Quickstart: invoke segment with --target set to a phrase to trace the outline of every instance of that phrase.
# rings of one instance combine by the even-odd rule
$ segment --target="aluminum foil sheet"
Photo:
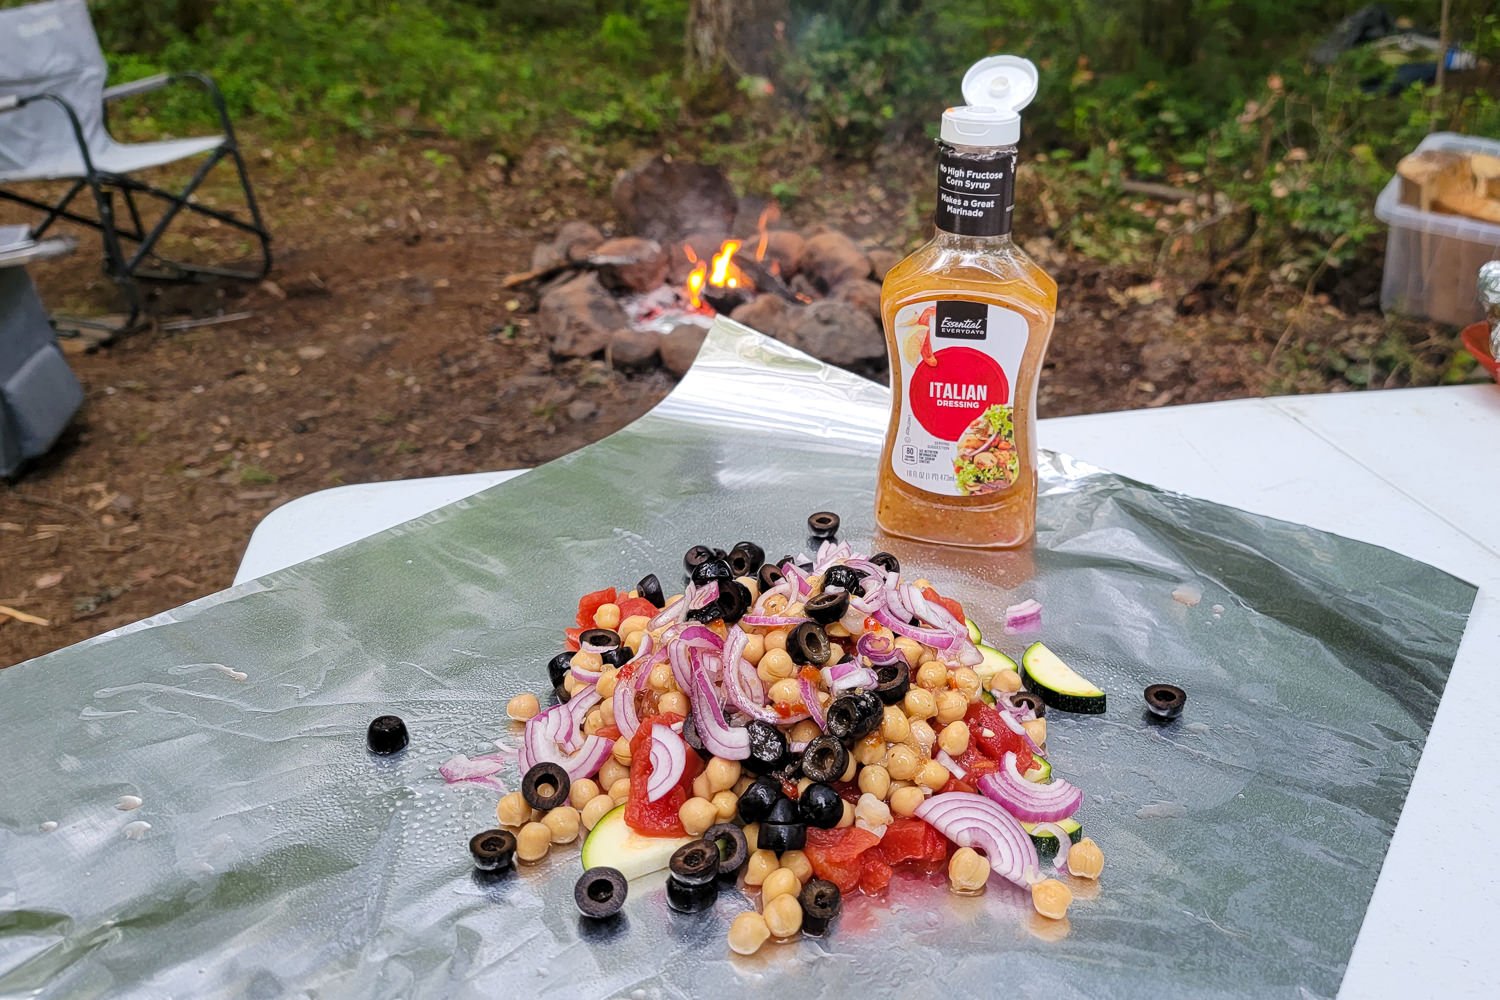
[[[957,553],[871,538],[874,470],[887,407],[886,390],[730,324],[719,324],[693,371],[659,408],[612,437],[470,499],[325,556],[0,674],[0,997],[551,997],[904,996],[924,982],[952,996],[1101,997],[1310,997],[1336,993],[1475,595],[1472,586],[1390,551],[1151,488],[1053,455],[1045,462],[1038,545],[1018,555]],[[690,543],[760,539],[768,549],[799,546],[807,513],[837,509],[853,542],[888,548],[960,599],[1007,653],[1039,636],[1109,693],[1105,716],[1052,715],[1048,751],[1057,771],[1088,791],[1080,819],[1108,857],[1098,889],[1082,888],[1065,925],[1034,916],[1026,894],[995,881],[980,898],[954,897],[938,877],[898,876],[885,899],[851,898],[833,933],[735,959],[724,946],[727,923],[750,902],[726,890],[711,913],[683,917],[666,908],[662,874],[633,883],[623,920],[590,928],[571,902],[578,850],[564,847],[535,869],[490,882],[473,874],[466,838],[494,822],[495,790],[442,782],[440,764],[518,738],[502,711],[512,694],[538,689],[581,592],[654,572],[671,579]],[[1164,729],[1143,720],[1142,687],[1161,680],[1188,690],[1185,716]],[[407,719],[413,743],[393,759],[364,751],[367,721],[389,711]],[[1038,636],[1001,636],[1001,610],[1027,596],[1045,605]]]

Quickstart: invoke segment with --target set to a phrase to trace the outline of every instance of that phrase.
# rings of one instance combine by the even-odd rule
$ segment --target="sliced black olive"
[[[1046,716],[1046,704],[1039,696],[1029,691],[1022,690],[1010,693],[1008,697],[1012,705],[1023,708],[1029,708],[1038,719]]]
[[[849,609],[849,593],[839,590],[825,590],[819,594],[807,600],[804,605],[805,613],[816,622],[827,625],[842,619]]]
[[[645,575],[638,583],[636,589],[640,596],[648,601],[658,608],[663,608],[665,604],[665,595],[658,577],[654,573]]]
[[[593,628],[582,632],[579,637],[580,647],[591,646],[604,649],[616,648],[621,645],[622,640],[618,633],[611,629]]]
[[[844,801],[830,785],[820,782],[814,782],[802,790],[797,802],[797,809],[800,820],[810,826],[830,829],[836,826],[842,820]]]
[[[869,561],[881,567],[888,573],[900,573],[900,563],[896,556],[890,553],[882,551],[876,553],[869,557]]]
[[[851,593],[860,592],[862,577],[852,569],[843,565],[835,565],[827,570],[824,575],[823,585],[824,589],[835,588]]]
[[[607,650],[600,654],[603,663],[617,667],[622,666],[634,657],[635,651],[623,644]]]
[[[718,601],[713,601],[702,607],[688,611],[686,615],[688,620],[705,624],[710,624],[723,618],[723,610]]]
[[[700,736],[697,732],[692,714],[690,712],[683,724],[683,729],[681,735],[685,743],[696,752],[705,760],[713,755],[708,754]]]
[[[720,868],[720,855],[718,847],[706,839],[700,839],[681,846],[673,853],[669,861],[669,871],[671,876],[681,883],[687,885],[699,885],[712,881],[718,876]]]
[[[559,704],[565,704],[570,701],[572,694],[560,683],[555,686],[553,691],[554,697]]]
[[[749,756],[742,762],[743,766],[755,774],[765,774],[773,771],[784,763],[788,752],[788,744],[785,735],[774,726],[760,720],[753,720],[747,725],[750,747]]]
[[[569,799],[570,780],[566,771],[555,762],[543,761],[532,766],[523,777],[521,787],[523,797],[532,807],[545,812],[563,804]]]
[[[828,662],[831,652],[828,637],[821,627],[811,622],[804,622],[795,627],[787,638],[786,649],[795,664],[821,666]]]
[[[782,798],[782,792],[779,782],[771,776],[764,775],[757,778],[740,796],[738,802],[739,816],[747,823],[763,822],[778,799]]]
[[[766,591],[784,581],[784,576],[779,567],[771,563],[767,562],[760,567],[757,576],[757,581],[762,592]]]
[[[600,866],[586,870],[575,885],[574,897],[579,910],[585,917],[599,919],[615,916],[623,906],[628,893],[628,883],[620,871],[612,867]]]
[[[901,703],[910,688],[910,669],[903,659],[898,659],[894,662],[874,668],[878,682],[875,692],[883,704],[890,705]]]
[[[1155,719],[1165,722],[1179,717],[1185,705],[1186,697],[1185,691],[1177,686],[1165,684],[1154,684],[1145,689],[1144,696],[1147,709]]]
[[[723,620],[730,625],[737,623],[749,610],[753,603],[751,594],[747,587],[735,580],[719,582],[720,592],[717,601]]]
[[[495,871],[513,866],[517,838],[511,832],[501,829],[490,829],[477,834],[470,840],[469,847],[476,868],[485,871]]]
[[[684,554],[683,563],[685,571],[690,577],[699,566],[714,559],[715,555],[714,550],[705,546],[698,545],[691,548]]]
[[[840,525],[840,519],[838,515],[832,512],[822,511],[810,515],[807,520],[809,532],[813,537],[821,539],[832,539],[837,535]]]
[[[783,795],[774,802],[769,813],[763,822],[775,824],[787,824],[799,822],[799,816],[797,803]]]
[[[702,586],[712,581],[723,581],[732,580],[735,575],[726,559],[716,558],[701,564],[690,573],[692,583]]]
[[[674,877],[669,876],[667,882],[667,901],[670,908],[677,912],[688,913],[700,912],[712,907],[718,896],[718,885],[716,881],[694,885],[686,884]]]
[[[404,722],[400,717],[393,715],[383,715],[372,720],[367,729],[367,744],[371,752],[380,755],[391,755],[403,749],[409,744],[409,735]]]
[[[871,732],[880,727],[884,719],[884,704],[875,692],[867,690],[860,690],[852,694],[862,706],[865,723]]]
[[[826,709],[827,733],[850,745],[865,737],[879,725],[880,717],[872,718],[865,700],[855,695],[846,694],[835,698]]]
[[[803,913],[802,932],[819,937],[826,933],[830,923],[838,914],[841,908],[841,891],[836,883],[820,878],[812,878],[803,886],[799,895],[799,900]]]
[[[704,834],[703,840],[714,845],[719,855],[719,872],[721,876],[732,875],[738,872],[748,859],[750,852],[746,838],[740,827],[733,823],[719,823],[709,828]]]
[[[570,671],[572,657],[577,654],[569,650],[555,655],[547,664],[548,677],[554,687],[560,686]]]
[[[752,542],[746,541],[740,541],[730,550],[728,559],[735,576],[746,576],[755,574],[765,562],[765,553],[762,547]]]
[[[761,823],[758,828],[757,848],[763,850],[769,850],[779,854],[792,850],[800,850],[804,848],[806,840],[806,826],[800,822],[788,824]]]
[[[802,774],[812,781],[830,783],[840,780],[847,769],[849,757],[848,752],[838,738],[828,735],[823,735],[810,740],[803,753],[801,764]]]

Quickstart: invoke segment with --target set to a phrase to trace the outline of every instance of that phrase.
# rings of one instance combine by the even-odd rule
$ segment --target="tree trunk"
[[[789,0],[691,0],[686,23],[685,68],[688,78],[707,79],[726,74],[771,76],[789,14]]]

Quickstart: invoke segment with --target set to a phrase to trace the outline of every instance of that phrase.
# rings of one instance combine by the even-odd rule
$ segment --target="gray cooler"
[[[53,445],[82,403],[83,391],[56,342],[49,318],[24,267],[0,267],[0,477],[12,477],[26,460],[41,456]]]

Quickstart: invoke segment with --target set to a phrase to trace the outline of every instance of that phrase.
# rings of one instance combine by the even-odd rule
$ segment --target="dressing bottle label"
[[[934,300],[908,304],[895,314],[895,328],[903,399],[891,460],[894,475],[926,492],[946,496],[971,496],[997,493],[1010,487],[1018,479],[1020,463],[1015,440],[1013,395],[1030,329],[1023,315],[999,306],[963,300]]]

